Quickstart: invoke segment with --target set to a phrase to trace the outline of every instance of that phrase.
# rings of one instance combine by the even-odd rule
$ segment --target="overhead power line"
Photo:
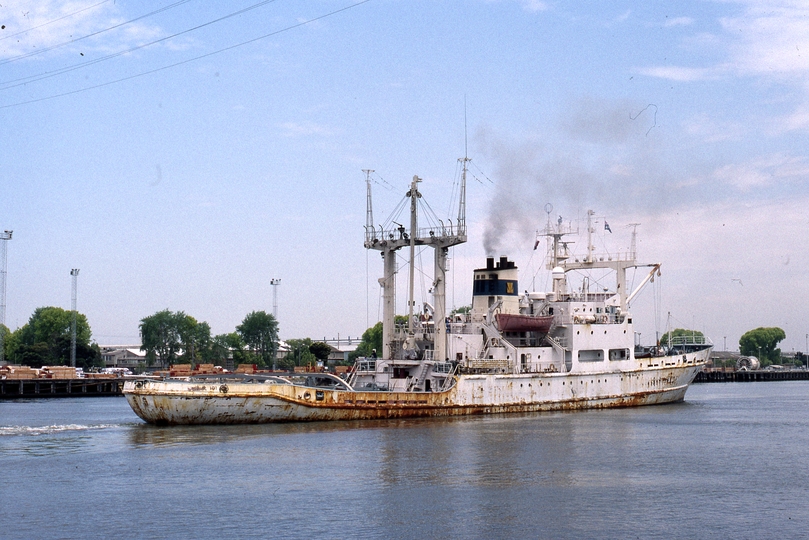
[[[93,37],[160,13],[191,1],[192,0],[181,0],[179,1],[154,11],[115,25],[106,28],[77,38],[16,56],[0,61],[1,65],[27,58],[47,52],[88,38]],[[48,24],[58,21],[73,15],[72,14],[46,23],[34,28],[39,28]],[[81,10],[73,14],[79,13],[85,10]],[[33,28],[23,32],[26,32],[35,29]]]
[[[165,37],[122,51],[60,69],[50,72],[42,73],[9,81],[0,81],[0,85],[7,85],[0,89],[4,90],[28,84],[50,78],[86,67],[118,57],[174,38],[184,34],[189,33],[244,13],[275,1],[276,0],[265,0],[261,2],[219,18]]]
[[[14,37],[49,25],[71,17],[99,6],[105,3],[109,2],[109,0],[104,0],[98,3],[70,13],[58,18],[54,19],[33,27],[11,34],[0,37],[0,41]]]
[[[212,56],[286,32],[329,17],[349,10],[371,1],[372,0],[362,0],[353,4],[295,24],[246,41],[178,62],[118,79],[70,91],[25,101],[4,105],[0,105],[0,109],[5,109],[44,101],[58,98],[108,86],[133,79],[159,72]]]

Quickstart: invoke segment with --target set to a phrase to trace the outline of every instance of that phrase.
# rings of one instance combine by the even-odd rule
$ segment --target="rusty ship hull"
[[[191,380],[150,380],[128,381],[123,391],[134,412],[146,422],[157,424],[230,424],[406,418],[588,409],[664,404],[682,401],[689,385],[704,364],[704,354],[694,353],[682,366],[645,368],[634,371],[579,375],[554,373],[458,375],[451,389],[434,392],[401,392],[331,389],[288,384],[264,384],[217,381],[200,382]]]

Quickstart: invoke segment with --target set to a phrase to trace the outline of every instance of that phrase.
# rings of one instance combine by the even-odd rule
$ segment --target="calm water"
[[[0,537],[7,538],[200,538],[243,537],[546,538],[796,538],[809,534],[809,382],[703,384],[692,386],[683,404],[632,409],[450,419],[250,426],[156,427],[141,423],[122,398],[84,398],[0,403]]]

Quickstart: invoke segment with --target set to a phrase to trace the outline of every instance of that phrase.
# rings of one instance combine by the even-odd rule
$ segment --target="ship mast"
[[[405,196],[410,197],[410,234],[409,245],[410,249],[409,272],[408,319],[408,333],[407,342],[404,348],[412,350],[415,349],[414,324],[414,315],[413,311],[414,307],[415,254],[415,243],[418,232],[417,211],[417,202],[421,195],[418,191],[417,184],[422,181],[418,176],[414,175],[412,180],[410,189]]]
[[[431,246],[435,251],[434,280],[433,284],[434,298],[434,358],[440,361],[446,360],[446,301],[446,261],[449,247],[466,242],[465,209],[465,195],[466,167],[464,167],[461,189],[462,194],[457,225],[441,223],[424,229],[419,229],[417,212],[418,208],[418,199],[422,197],[417,184],[422,181],[418,176],[414,176],[406,196],[410,201],[410,222],[409,233],[403,225],[393,222],[395,226],[385,230],[384,226],[374,227],[371,222],[366,223],[365,245],[366,249],[375,249],[380,251],[384,261],[384,275],[379,281],[382,288],[383,300],[383,357],[392,358],[397,351],[394,322],[395,318],[395,282],[396,266],[395,259],[396,251],[404,247],[410,247],[410,264],[407,335],[404,347],[410,353],[415,352],[416,346],[414,307],[415,261],[415,248],[422,245]],[[370,173],[366,172],[368,198],[367,221],[372,219],[370,190]]]
[[[636,263],[635,236],[633,232],[632,247],[629,254],[625,256],[617,255],[596,257],[594,254],[592,218],[594,214],[593,210],[588,210],[587,217],[587,256],[582,260],[569,260],[565,243],[560,241],[564,235],[574,233],[574,230],[562,228],[561,217],[557,228],[552,227],[550,220],[544,236],[553,238],[553,252],[549,262],[549,269],[559,266],[566,272],[573,270],[609,269],[616,272],[616,291],[621,311],[626,313],[629,303],[646,283],[653,279],[655,273],[659,273],[660,264],[640,264]],[[626,289],[626,273],[629,268],[652,267],[651,271],[645,280],[630,294]],[[560,242],[565,253],[559,251]]]

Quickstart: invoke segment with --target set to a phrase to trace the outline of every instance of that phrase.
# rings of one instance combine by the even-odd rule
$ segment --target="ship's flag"
[[[604,225],[604,229],[612,233],[611,229],[608,223],[605,221]]]
[[[536,250],[539,244],[539,240],[537,239],[536,241],[533,249]]]

